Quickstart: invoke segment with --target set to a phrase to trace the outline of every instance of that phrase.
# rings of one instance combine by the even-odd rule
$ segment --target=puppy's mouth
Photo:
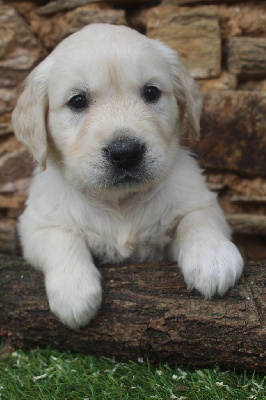
[[[137,185],[146,181],[150,180],[147,174],[139,172],[139,173],[131,171],[125,170],[121,170],[123,171],[118,171],[108,174],[108,180],[109,186],[116,187],[125,187]]]

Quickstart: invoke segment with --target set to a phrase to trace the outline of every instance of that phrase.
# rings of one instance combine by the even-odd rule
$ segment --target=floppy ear
[[[49,59],[45,59],[40,65],[33,70],[26,80],[23,91],[12,114],[12,121],[15,134],[17,138],[28,150],[36,161],[45,168],[46,164],[47,148],[46,113],[48,109],[47,86],[47,81],[51,63]]]
[[[178,53],[173,50],[158,40],[152,40],[157,49],[159,50],[167,64],[169,68],[171,74],[174,80],[175,88],[175,96],[177,101],[185,111],[187,118],[189,130],[190,137],[193,139],[199,139],[200,133],[200,118],[202,106],[202,98],[198,88],[194,80],[180,59]]]

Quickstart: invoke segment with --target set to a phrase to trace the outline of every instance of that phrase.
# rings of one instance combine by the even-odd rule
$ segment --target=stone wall
[[[218,193],[221,204],[227,215],[237,241],[248,259],[257,259],[266,257],[266,128],[265,120],[266,110],[266,6],[264,1],[174,0],[151,1],[147,0],[106,2],[85,0],[29,1],[0,1],[0,251],[15,254],[19,251],[16,236],[16,220],[23,210],[27,191],[34,168],[31,158],[13,136],[10,116],[23,80],[34,67],[65,37],[89,23],[104,22],[131,26],[152,38],[159,38],[179,52],[182,59],[201,88],[204,96],[204,104],[201,124],[202,140],[193,146],[193,150],[206,170],[209,187]]]

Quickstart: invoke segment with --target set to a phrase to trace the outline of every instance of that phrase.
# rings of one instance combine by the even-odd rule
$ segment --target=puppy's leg
[[[223,295],[229,288],[233,286],[240,276],[243,268],[243,260],[237,248],[230,240],[229,228],[221,211],[217,205],[209,208],[190,212],[183,217],[178,226],[171,250],[171,255],[173,260],[178,262],[184,277],[186,283],[189,289],[195,288],[205,296],[205,298],[209,298],[216,293]]]
[[[76,235],[69,231],[65,231],[59,228],[45,228],[33,231],[30,228],[27,224],[24,231],[20,225],[20,234],[23,230],[22,239],[25,258],[34,266],[44,272],[47,294],[51,311],[65,324],[75,329],[88,323],[95,315],[101,304],[102,294],[100,278],[100,274],[93,263],[91,255],[82,237]]]

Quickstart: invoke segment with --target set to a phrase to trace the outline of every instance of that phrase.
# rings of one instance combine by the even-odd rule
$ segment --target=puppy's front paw
[[[195,239],[179,249],[179,253],[178,262],[183,274],[186,283],[189,289],[196,289],[207,298],[211,297],[215,294],[223,295],[228,289],[234,285],[241,275],[243,268],[243,260],[237,248],[233,243],[226,239],[214,239],[204,240]]]
[[[51,311],[65,324],[74,329],[87,325],[97,312],[102,302],[102,292],[99,272],[95,269],[92,273],[87,272],[80,273],[66,274],[67,273],[60,274],[53,271],[46,275],[46,289]]]

